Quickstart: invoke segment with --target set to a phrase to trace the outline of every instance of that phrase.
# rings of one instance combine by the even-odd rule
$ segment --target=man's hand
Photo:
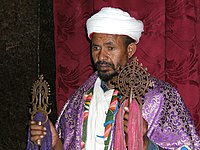
[[[148,125],[145,119],[143,119],[143,131],[144,131],[143,135],[143,139],[144,149],[146,150],[148,147],[149,142],[149,138],[147,136]],[[125,112],[124,117],[124,130],[126,139],[126,143],[128,143],[128,122],[129,112],[129,108],[128,107],[124,107]]]
[[[38,125],[38,123],[34,121],[32,121],[31,120],[30,125],[31,140],[33,143],[37,143],[38,140],[42,140],[47,133],[47,131],[46,127],[42,126],[43,125]],[[62,144],[59,138],[58,137],[57,131],[55,129],[51,121],[49,120],[51,132],[52,134],[52,147],[55,149],[62,149]]]
[[[129,111],[128,107],[124,107],[125,112],[124,117],[124,130],[125,134],[128,134],[128,121]]]

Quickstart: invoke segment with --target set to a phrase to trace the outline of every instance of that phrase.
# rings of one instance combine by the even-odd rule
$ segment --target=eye
[[[108,50],[114,50],[116,48],[112,46],[108,46],[108,48],[107,46]]]
[[[102,48],[99,46],[92,46],[92,50],[95,51],[100,50]]]

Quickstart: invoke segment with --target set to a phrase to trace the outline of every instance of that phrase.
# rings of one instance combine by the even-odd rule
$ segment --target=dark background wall
[[[40,29],[39,41],[40,45],[39,55],[40,53],[40,73],[44,75],[45,79],[49,82],[51,89],[51,94],[50,99],[52,112],[50,118],[54,123],[56,118],[55,95],[55,55],[53,33],[52,1],[45,0],[41,1],[29,0],[1,0],[0,5],[0,120],[0,150],[21,150],[25,149],[26,143],[27,127],[29,118],[28,109],[30,105],[30,94],[32,85],[37,78],[38,73],[37,60],[38,18],[39,15],[40,17],[39,25]],[[38,8],[41,9],[38,15]]]

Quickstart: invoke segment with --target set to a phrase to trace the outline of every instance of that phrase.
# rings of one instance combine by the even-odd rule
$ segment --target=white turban
[[[99,12],[95,14],[90,18],[87,21],[86,25],[88,37],[91,39],[92,32],[93,33],[102,33],[109,34],[126,35],[130,37],[136,41],[136,43],[138,43],[141,36],[141,34],[143,31],[143,25],[142,21],[138,20],[137,20],[133,17],[132,17],[126,12],[122,11],[122,10],[117,8],[105,7],[106,8],[102,8]]]

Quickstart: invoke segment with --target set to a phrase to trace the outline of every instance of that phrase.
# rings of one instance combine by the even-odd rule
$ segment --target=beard
[[[103,61],[99,61],[95,63],[95,67],[97,68],[98,75],[101,80],[105,82],[106,82],[110,81],[113,77],[118,75],[117,70],[114,65],[114,64],[107,62]],[[109,67],[113,69],[113,72],[109,73],[107,73],[107,70],[100,70],[100,65],[105,65],[103,66]]]

